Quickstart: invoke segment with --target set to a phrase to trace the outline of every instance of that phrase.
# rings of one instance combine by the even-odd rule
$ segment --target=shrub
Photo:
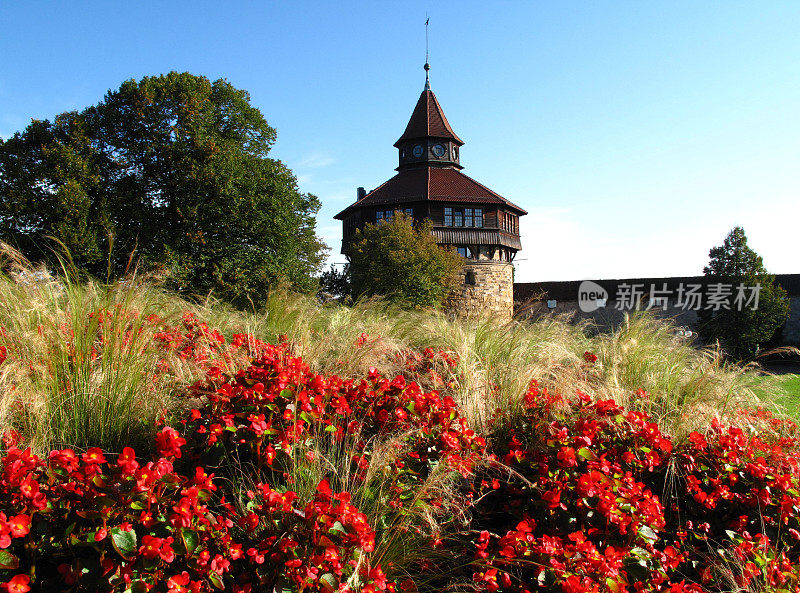
[[[353,296],[383,295],[389,299],[416,308],[430,308],[438,306],[448,295],[454,284],[456,275],[463,265],[463,260],[452,248],[448,249],[439,246],[431,233],[433,224],[428,220],[414,226],[412,219],[398,212],[391,220],[376,225],[368,224],[358,230],[347,248],[348,270]]]
[[[304,343],[284,337],[274,346],[241,332],[227,339],[194,314],[156,316],[113,307],[85,309],[73,322],[102,356],[81,367],[100,374],[107,342],[100,328],[135,322],[149,341],[145,350],[159,360],[142,378],[183,395],[157,427],[151,414],[135,447],[59,447],[39,457],[9,435],[0,470],[0,590],[126,591],[342,591],[429,593],[442,590],[535,591],[659,591],[790,590],[796,586],[800,553],[800,457],[795,426],[760,411],[742,413],[728,421],[691,419],[697,431],[671,432],[664,418],[672,391],[715,394],[711,381],[740,375],[713,366],[691,369],[689,376],[669,377],[661,358],[681,359],[689,369],[699,358],[635,318],[627,331],[600,341],[569,333],[557,320],[535,327],[453,324],[430,332],[440,318],[393,310],[318,308],[309,320],[301,306],[287,314],[274,295],[277,318],[269,318],[272,332],[307,327]],[[17,321],[12,331],[0,333],[0,378],[11,394],[28,361],[48,360],[32,358]],[[69,332],[53,331],[47,338],[69,355],[78,350]],[[551,365],[546,381],[515,392],[526,376]],[[317,373],[299,353],[307,352],[329,366],[328,373]],[[663,393],[625,392],[642,378]],[[646,364],[625,366],[624,352],[647,359]],[[380,329],[389,317],[394,323],[386,336],[366,332]],[[51,325],[58,329],[63,309],[53,307]],[[431,348],[417,348],[426,335],[437,337]],[[387,376],[368,365],[374,360],[393,372]],[[349,379],[329,369],[348,369]],[[660,343],[668,354],[655,356]],[[33,413],[20,405],[15,414]]]

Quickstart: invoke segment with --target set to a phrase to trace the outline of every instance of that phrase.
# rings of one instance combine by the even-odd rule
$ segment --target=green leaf
[[[129,531],[125,531],[117,527],[111,529],[112,544],[115,549],[122,557],[126,558],[132,555],[137,550],[137,539],[136,532],[132,529]]]
[[[731,530],[725,530],[725,532],[728,536],[731,539],[735,541],[739,542],[743,540],[744,539],[735,532]]]
[[[0,550],[0,569],[9,570],[16,570],[19,566],[19,558],[7,550]]]
[[[64,537],[69,537],[72,533],[74,530],[76,526],[76,522],[72,522],[66,529],[64,533]]]
[[[652,543],[656,541],[658,537],[653,529],[646,525],[642,525],[638,531],[640,536],[644,537],[648,542]]]
[[[326,573],[319,578],[325,590],[330,592],[335,591],[338,587],[339,583],[335,576],[331,573]]]
[[[224,584],[221,578],[217,573],[213,571],[209,573],[209,579],[214,587],[220,590],[225,590]]]
[[[149,590],[148,586],[145,582],[141,580],[136,580],[126,589],[126,593],[145,593]]]
[[[577,452],[578,456],[579,456],[590,461],[597,461],[598,457],[592,450],[586,447],[581,447]]]
[[[334,523],[329,530],[329,532],[338,532],[343,534],[347,533],[347,531],[344,525],[339,521],[335,521]]]
[[[188,529],[182,528],[181,531],[181,536],[186,547],[186,549],[189,555],[193,554],[197,547],[199,543],[199,535],[196,531]]]
[[[630,554],[635,557],[641,560],[647,560],[651,559],[652,555],[646,550],[642,548],[637,546],[637,547],[632,548]]]

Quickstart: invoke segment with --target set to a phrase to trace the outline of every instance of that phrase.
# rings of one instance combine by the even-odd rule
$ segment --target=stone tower
[[[401,211],[417,220],[428,218],[433,221],[433,233],[439,244],[455,247],[464,259],[460,287],[449,301],[449,307],[458,314],[467,315],[490,313],[509,320],[513,312],[513,259],[520,248],[519,218],[527,212],[461,172],[460,150],[464,143],[453,131],[436,97],[430,88],[427,72],[430,67],[425,63],[426,83],[404,132],[394,145],[398,150],[399,163],[396,175],[369,193],[358,188],[356,201],[334,217],[343,222],[343,238],[342,253],[347,255],[347,246],[357,228],[366,223],[377,223],[392,217],[395,211]]]

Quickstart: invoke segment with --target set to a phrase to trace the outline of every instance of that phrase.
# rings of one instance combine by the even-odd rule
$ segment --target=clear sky
[[[800,1],[785,2],[556,2],[415,1],[399,2],[45,2],[0,0],[0,134],[4,139],[31,121],[94,104],[124,80],[176,70],[227,80],[246,91],[279,135],[272,153],[296,172],[301,189],[320,196],[318,231],[331,247],[331,261],[340,262],[341,226],[331,217],[355,199],[357,185],[372,189],[393,175],[398,158],[392,143],[401,135],[424,83],[425,15],[430,15],[431,85],[456,133],[466,142],[461,156],[464,172],[530,212],[521,222],[523,250],[517,255],[517,281],[701,274],[711,246],[718,245],[733,225],[741,225],[772,273],[800,273],[798,226],[800,219]]]

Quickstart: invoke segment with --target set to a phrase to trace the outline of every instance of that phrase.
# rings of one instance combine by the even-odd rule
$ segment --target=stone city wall
[[[668,294],[666,308],[656,302],[650,309],[658,316],[672,320],[676,325],[694,330],[698,315],[696,311],[679,305],[678,292],[681,286],[699,285],[706,300],[711,286],[705,277],[679,277],[675,278],[656,278],[613,280],[599,280],[595,282],[607,291],[609,297],[604,306],[590,312],[581,311],[578,298],[581,281],[529,283],[518,283],[514,285],[514,296],[517,316],[522,318],[538,316],[544,314],[570,314],[577,320],[587,320],[596,324],[601,330],[614,328],[624,321],[624,313],[631,309],[629,302],[621,302],[615,298],[625,286],[645,286],[639,307],[647,308],[650,301],[650,293],[661,291]],[[780,342],[785,345],[800,346],[800,274],[775,275],[776,283],[786,290],[790,300],[790,315],[783,329]],[[707,306],[707,300],[702,302],[702,306]]]
[[[785,344],[794,345],[800,347],[800,296],[792,296],[790,299],[790,314],[783,331],[783,340]]]

